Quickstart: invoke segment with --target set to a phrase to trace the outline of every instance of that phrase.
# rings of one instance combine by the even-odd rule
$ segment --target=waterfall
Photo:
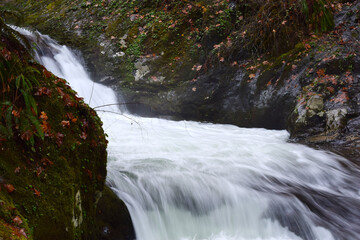
[[[230,125],[193,122],[189,121],[172,121],[154,118],[143,118],[129,114],[113,105],[103,108],[98,113],[104,123],[104,129],[108,135],[108,169],[107,183],[118,196],[126,203],[131,215],[138,240],[300,240],[360,239],[360,181],[358,168],[348,160],[335,154],[288,142],[289,134],[285,131],[242,128]],[[69,48],[58,44],[47,36],[16,28],[22,33],[37,42],[36,56],[39,62],[56,75],[66,79],[70,84],[89,105],[94,107],[118,102],[120,97],[109,88],[92,81],[80,60]]]

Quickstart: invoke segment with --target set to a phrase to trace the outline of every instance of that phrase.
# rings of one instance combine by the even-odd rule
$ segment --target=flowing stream
[[[187,121],[172,121],[154,118],[145,118],[132,115],[116,106],[97,108],[109,140],[108,153],[108,170],[107,183],[126,204],[130,212],[138,240],[277,240],[283,239],[304,240],[360,239],[360,179],[359,169],[348,160],[331,153],[288,142],[289,135],[286,131],[240,128],[235,126]],[[39,62],[56,75],[66,79],[78,93],[92,107],[119,102],[120,97],[112,90],[91,80],[80,59],[68,47],[59,45],[48,37],[21,29],[16,29],[37,43],[36,54]]]

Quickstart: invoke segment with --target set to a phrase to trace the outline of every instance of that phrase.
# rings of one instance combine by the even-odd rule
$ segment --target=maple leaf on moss
[[[44,121],[46,121],[48,118],[47,114],[43,111],[42,111],[40,115],[40,119]]]
[[[13,219],[13,222],[17,225],[21,225],[23,222],[19,216],[15,216]]]
[[[70,127],[70,122],[65,120],[61,121],[62,128],[63,127]]]
[[[34,188],[33,187],[34,194],[38,197],[42,196],[41,195],[41,192]]]

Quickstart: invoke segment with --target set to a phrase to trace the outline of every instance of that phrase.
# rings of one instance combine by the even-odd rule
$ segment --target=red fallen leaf
[[[73,118],[72,120],[71,118],[71,122],[76,123],[77,122],[77,118]]]
[[[13,185],[9,184],[4,184],[5,189],[10,193],[14,191],[15,189]]]
[[[16,167],[18,168],[15,168],[14,173],[19,173],[20,171],[20,167]]]
[[[61,123],[62,127],[70,127],[70,122],[68,121],[63,120]]]
[[[69,120],[75,119],[74,118],[74,117],[72,113],[71,112],[67,112],[66,115]]]
[[[37,89],[39,90],[33,95],[37,96],[41,96],[44,95],[51,96],[51,90],[45,87],[41,87]]]
[[[97,147],[98,144],[97,143],[95,140],[92,140],[91,143],[91,147]]]
[[[311,46],[309,44],[305,44],[305,49],[307,50],[311,49]]]
[[[49,136],[49,133],[51,128],[49,124],[48,123],[44,121],[41,125],[40,125],[42,129],[45,134],[45,136]]]
[[[66,84],[66,81],[63,79],[58,78],[53,82],[56,84],[61,83]]]
[[[325,69],[320,69],[316,72],[318,76],[318,77],[322,77],[325,76]]]
[[[81,139],[86,140],[87,136],[88,135],[84,132],[82,132],[82,134],[80,136]]]
[[[21,135],[21,139],[24,140],[29,141],[33,134],[31,131],[28,130],[26,131]]]
[[[18,237],[25,236],[23,237],[27,238],[27,234],[26,234],[24,229],[22,228],[20,229],[16,229],[16,231],[15,232]]]
[[[41,162],[44,166],[51,165],[49,166],[53,165],[53,162],[51,161],[47,158],[43,158],[42,157]]]
[[[92,178],[92,171],[88,169],[85,169],[86,174],[87,174],[90,179]]]
[[[217,49],[221,47],[221,45],[219,44],[217,44],[212,47],[215,49]]]
[[[271,81],[270,80],[267,84],[267,86],[270,86],[271,85]]]
[[[13,222],[17,225],[21,225],[23,222],[19,216],[15,216],[13,219]]]
[[[56,144],[60,147],[63,143],[62,138],[63,140],[64,135],[61,133],[57,133],[56,136]]]
[[[349,98],[346,92],[340,92],[334,99],[330,100],[331,102],[340,103],[342,104],[349,100]]]
[[[329,75],[325,75],[326,79],[326,81],[330,82],[335,85],[337,85],[338,82],[337,81],[336,77],[334,75],[330,75],[329,77]]]
[[[50,78],[52,75],[52,73],[51,73],[45,69],[43,69],[44,76],[47,78]]]
[[[59,94],[59,95],[63,97],[65,94],[60,87],[57,87],[56,89]]]
[[[41,195],[40,191],[36,190],[38,189],[33,188],[34,194],[38,197],[42,196]]]
[[[334,88],[332,87],[327,87],[327,89],[328,89],[330,93],[334,93]]]
[[[3,49],[2,49],[1,53],[5,58],[5,59],[9,61],[10,59],[11,61],[11,52],[5,48]]]
[[[254,66],[251,66],[247,68],[246,69],[251,71],[256,69],[258,67]]]
[[[33,108],[32,106],[31,109],[30,109],[34,116],[35,114],[36,116],[36,113],[34,109]]]
[[[103,178],[99,173],[96,178],[97,178],[98,181],[101,181]]]
[[[351,72],[346,72],[346,80],[349,84],[353,84],[354,80],[354,78],[351,74]]]
[[[36,171],[36,175],[39,176],[44,170],[44,168],[40,167],[38,167]]]
[[[75,106],[75,104],[72,100],[69,95],[65,94],[63,97],[63,100],[66,106],[70,106],[71,107]]]
[[[75,100],[78,101],[84,101],[84,98],[75,96]]]

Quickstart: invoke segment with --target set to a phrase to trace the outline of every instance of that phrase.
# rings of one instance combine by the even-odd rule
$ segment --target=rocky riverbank
[[[9,5],[21,10],[25,17],[23,24],[53,36],[58,40],[82,51],[88,67],[97,80],[121,90],[130,111],[143,115],[158,116],[233,124],[244,127],[263,127],[273,129],[288,129],[294,140],[317,145],[359,156],[359,23],[359,3],[352,1],[336,1],[326,5],[321,1],[314,1],[312,6],[288,5],[287,1],[283,1],[285,7],[276,3],[265,3],[273,5],[262,6],[261,1],[250,4],[242,1],[215,1],[211,4],[179,2],[133,1],[41,1],[31,4],[20,1],[8,1]],[[316,18],[309,17],[307,10],[311,12]]]

